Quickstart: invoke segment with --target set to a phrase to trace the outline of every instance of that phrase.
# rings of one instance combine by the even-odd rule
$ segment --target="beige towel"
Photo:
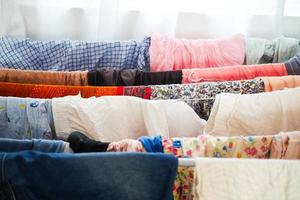
[[[209,119],[205,128],[205,133],[213,135],[233,136],[244,135],[270,135],[278,133],[282,131],[291,131],[300,130],[300,88],[296,88],[294,89],[289,89],[278,91],[264,93],[244,95],[224,93],[216,96],[216,100],[213,106]]]

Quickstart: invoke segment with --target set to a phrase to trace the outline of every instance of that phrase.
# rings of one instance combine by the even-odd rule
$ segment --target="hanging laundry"
[[[273,42],[270,40],[259,38],[253,38],[249,37],[251,38],[246,38],[246,65],[252,65],[261,64],[272,63],[272,59],[274,54],[273,46]]]
[[[174,200],[193,200],[193,194],[194,174],[194,167],[191,167],[179,166],[177,170],[177,174],[175,180],[173,188],[173,196]]]
[[[27,70],[22,70],[12,69],[0,68],[0,82],[6,82],[23,83],[36,84],[57,85],[82,86],[84,86],[88,85],[87,75],[87,71],[62,72],[53,71],[49,71]]]
[[[151,86],[151,99],[155,100],[162,99],[180,99],[184,100],[187,104],[191,106],[200,117],[204,119],[208,119],[209,115],[215,99],[216,94],[225,93],[249,94],[256,93],[264,92],[264,82],[259,78],[255,79],[238,81],[212,82],[192,84],[185,84],[163,85],[157,85]]]
[[[219,199],[226,200],[241,199],[246,200],[250,200],[254,199],[259,200],[264,200],[268,199],[277,200],[295,200],[300,199],[299,186],[300,188],[300,161],[292,160],[283,160],[245,159],[233,159],[229,158],[225,159],[209,158],[196,158],[195,177],[195,199],[215,200]]]
[[[143,135],[155,135],[158,133],[166,137],[196,136],[202,133],[205,123],[186,103],[176,100],[163,100],[151,101],[135,97],[123,96],[109,96],[97,98],[93,97],[84,99],[79,96],[69,96],[61,98],[54,98],[52,101],[52,106],[55,128],[57,136],[61,138],[67,138],[70,133],[76,131],[86,134],[89,138],[106,142],[113,142],[128,138],[135,139]]]
[[[27,139],[36,138],[55,139],[54,125],[52,113],[52,108],[51,101],[42,99],[19,98],[9,97],[0,97],[0,137],[3,138]]]
[[[289,75],[300,75],[300,53],[299,53],[293,57],[289,60],[284,63],[286,67],[287,71]]]
[[[96,86],[130,86],[151,85],[155,85],[172,84],[181,83],[182,79],[182,71],[180,70],[175,71],[157,72],[147,72],[137,69],[122,69],[102,68],[95,71],[90,71],[88,74],[88,84]]]
[[[245,136],[223,137],[217,137],[209,135],[201,135],[197,137],[183,138],[176,138],[166,139],[162,140],[163,149],[165,153],[169,153],[173,154],[178,157],[194,158],[199,157],[205,157],[228,158],[254,158],[265,159],[269,158],[271,149],[271,145],[273,137],[272,135],[266,136]],[[180,151],[176,150],[176,144],[180,144]],[[180,152],[180,154],[177,153]]]
[[[158,34],[154,34],[151,36],[150,55],[150,67],[151,71],[168,71],[185,69],[192,68],[202,68],[219,67],[235,65],[240,65],[244,63],[245,53],[245,40],[242,35],[238,35],[231,37],[227,39],[204,39],[194,40],[178,39]]]
[[[151,95],[151,87],[147,86],[127,86],[129,87],[124,87],[123,90],[123,95],[126,96],[134,96],[146,99],[150,99]]]
[[[53,140],[33,139],[30,140],[26,139],[21,139],[23,140],[17,139],[8,139],[0,138],[0,152],[9,152],[30,151],[35,151],[51,153],[57,153],[70,152],[68,143],[60,140]]]
[[[299,131],[295,131],[293,132],[285,133],[281,133],[277,135],[274,135],[272,143],[271,150],[270,158],[275,159],[300,159],[300,133]]]
[[[243,95],[226,93],[218,94],[217,96],[208,121],[205,127],[205,133],[213,135],[226,136],[246,135],[247,134],[258,135],[264,134],[268,135],[277,133],[281,131],[291,131],[300,130],[300,106],[299,102],[300,96],[300,88],[298,88],[255,94],[247,94]]]
[[[168,200],[172,199],[172,189],[178,165],[178,159],[171,155],[162,154],[122,153],[99,153],[77,154],[55,153],[43,153],[35,151],[23,151],[14,153],[0,153],[0,157],[2,176],[0,183],[0,193],[4,199],[31,200],[49,199],[50,200],[64,200],[68,199],[77,200],[90,200],[94,199],[109,200],[119,199],[126,200]]]
[[[70,95],[76,95],[80,93],[82,97],[86,98],[94,96],[99,97],[99,96],[114,95],[123,95],[123,87],[103,87],[81,86],[66,86],[50,85],[28,84],[12,83],[8,83],[0,82],[0,96],[11,96],[20,97],[43,98],[49,98],[62,97]]]
[[[286,88],[293,88],[300,87],[300,76],[296,76],[296,75],[294,76],[287,76],[269,77],[262,77],[260,78],[264,81],[265,91],[268,92],[278,90],[283,90]]]
[[[183,75],[182,83],[196,83],[203,82],[222,81],[245,80],[249,79],[253,79],[257,77],[270,76],[284,76],[288,75],[287,70],[284,64],[273,64],[251,65],[247,65],[249,66],[241,65],[231,66],[219,68],[196,69],[185,69],[182,71]]]
[[[40,41],[34,41],[30,39],[19,39],[4,37],[0,37],[0,66],[7,68],[21,69],[42,70],[67,71],[86,70],[93,70],[104,67],[120,68],[124,68],[128,69],[132,68],[136,68],[145,70],[149,70],[149,55],[150,37],[145,37],[143,41],[133,41],[99,42],[90,42],[70,40]]]
[[[268,40],[257,38],[247,38],[246,41],[246,64],[249,65],[257,64],[272,63],[280,63],[284,62],[288,60],[300,52],[300,40],[295,38],[282,37],[272,40]]]

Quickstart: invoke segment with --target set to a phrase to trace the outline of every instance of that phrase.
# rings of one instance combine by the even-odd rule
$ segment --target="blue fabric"
[[[152,200],[172,200],[172,188],[178,165],[178,160],[173,155],[144,153],[97,153],[77,154],[55,153],[44,153],[29,151],[14,153],[0,153],[0,163],[2,167],[0,180],[1,182],[0,195],[4,199],[29,200],[39,200],[43,199],[52,200],[65,200],[69,199],[76,200]]]
[[[20,140],[18,139],[14,139],[0,138],[0,152],[14,152],[30,150],[38,151],[43,152],[48,152],[59,153],[64,152],[66,143],[62,141],[58,140],[50,140],[34,139],[30,140],[24,139]]]
[[[141,136],[138,140],[142,143],[144,147],[147,152],[160,152],[162,153],[163,151],[162,140],[161,136],[151,136],[153,137],[145,136]]]
[[[51,139],[55,138],[55,133],[53,119],[52,111],[51,100],[39,99],[26,98],[4,97],[0,97],[0,138],[26,139],[37,138]]]
[[[93,70],[104,67],[123,68],[127,69],[132,68],[136,68],[144,70],[149,70],[150,66],[149,51],[150,41],[150,37],[146,37],[142,42],[132,41],[102,42],[91,42],[67,40],[55,41],[34,41],[30,39],[17,39],[5,37],[0,37],[0,66],[6,68],[37,70],[73,71],[78,70]]]
[[[292,58],[284,63],[286,67],[288,74],[289,75],[300,75],[300,53],[299,53]]]

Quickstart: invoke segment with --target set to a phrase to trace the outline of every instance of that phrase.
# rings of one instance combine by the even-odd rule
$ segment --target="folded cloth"
[[[56,137],[54,127],[52,111],[52,105],[50,100],[40,99],[23,98],[7,97],[0,97],[0,138],[29,139],[36,138],[53,139]]]
[[[283,132],[277,135],[274,135],[271,148],[270,158],[275,159],[300,159],[300,131],[295,131],[293,132]]]
[[[246,64],[249,65],[253,64],[276,63],[280,63],[284,62],[288,60],[294,56],[299,52],[300,52],[300,40],[295,38],[280,37],[273,40],[268,40],[257,38],[247,38],[246,41]]]
[[[284,76],[288,75],[285,65],[282,63],[278,64],[273,64],[251,65],[240,65],[224,67],[220,68],[198,69],[185,69],[181,72],[183,73],[182,83],[195,83],[209,81],[207,82],[218,81],[225,81],[242,80],[253,79],[257,77],[270,76]]]
[[[22,70],[10,69],[0,68],[0,82],[6,82],[23,83],[38,84],[61,85],[82,86],[88,85],[87,76],[87,71],[62,72],[47,71],[29,70]]]
[[[96,86],[132,86],[151,85],[155,85],[172,84],[181,83],[182,79],[182,71],[180,70],[175,71],[157,72],[148,72],[142,71],[138,69],[121,69],[103,68],[88,72],[88,84]]]
[[[196,158],[195,177],[195,199],[216,200],[216,199],[229,200],[250,200],[254,199],[259,200],[264,200],[268,199],[277,200],[295,200],[300,199],[299,186],[300,188],[300,161],[290,160],[274,160],[252,159],[236,159]]]
[[[172,189],[178,165],[178,160],[173,156],[164,154],[124,153],[86,153],[78,154],[56,153],[43,153],[31,151],[11,153],[0,153],[1,170],[0,193],[4,199],[29,200],[38,200],[42,199],[55,200],[64,200],[68,199],[77,200],[92,200],[96,199],[107,200],[141,200],[168,200],[172,199]]]
[[[48,98],[63,97],[69,95],[76,95],[80,93],[82,97],[89,98],[87,97],[95,96],[99,97],[99,96],[123,94],[123,87],[103,87],[81,86],[69,86],[47,85],[30,84],[12,83],[6,83],[0,82],[0,96],[10,96],[21,97],[44,98]]]
[[[300,87],[297,88],[256,94],[243,95],[224,93],[217,95],[209,119],[205,128],[205,133],[212,135],[234,136],[241,135],[270,135],[278,133],[282,131],[291,131],[300,130],[300,106],[299,102],[300,96]]]
[[[41,70],[68,71],[94,70],[98,68],[106,67],[123,68],[135,68],[149,70],[149,55],[150,37],[145,37],[143,41],[133,41],[99,42],[76,41],[70,40],[44,41],[34,41],[30,39],[20,39],[4,37],[0,37],[0,66],[7,68]]]
[[[261,77],[261,78],[264,82],[265,91],[268,92],[278,90],[282,90],[286,88],[293,88],[300,87],[300,76],[280,76],[276,77]]]
[[[208,39],[190,40],[182,39],[178,39],[170,37],[157,34],[153,34],[151,37],[150,54],[150,67],[151,71],[164,71],[179,70],[189,68],[196,68],[219,67],[233,65],[239,65],[243,64],[245,55],[245,41],[243,35],[238,35],[225,39],[212,40]]]
[[[205,125],[205,121],[199,118],[192,108],[182,101],[174,100],[161,100],[153,101],[142,99],[137,97],[121,96],[110,96],[98,98],[92,97],[85,100],[79,96],[69,96],[62,98],[54,98],[52,101],[54,123],[57,135],[59,137],[67,138],[70,133],[76,131],[86,134],[89,138],[106,142],[115,142],[126,138],[135,139],[143,135],[157,135],[158,133],[165,137],[184,136],[195,136],[201,134]]]

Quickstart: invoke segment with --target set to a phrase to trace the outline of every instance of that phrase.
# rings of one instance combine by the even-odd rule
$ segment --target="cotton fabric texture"
[[[34,138],[53,139],[56,137],[53,119],[52,110],[52,105],[50,100],[42,99],[21,98],[9,97],[0,97],[0,138],[23,139],[30,139]]]
[[[76,95],[80,93],[82,97],[89,98],[87,97],[97,96],[95,97],[110,95],[117,95],[123,93],[123,88],[117,87],[104,87],[82,86],[74,86],[52,85],[29,84],[13,83],[6,83],[0,82],[0,95],[3,96],[25,97],[38,98],[42,98],[49,99],[57,97],[62,97],[70,95]]]
[[[96,199],[109,200],[119,199],[130,200],[168,200],[172,199],[172,188],[176,173],[178,164],[178,160],[173,156],[164,154],[122,153],[84,153],[80,154],[58,153],[43,153],[35,151],[25,151],[13,153],[0,153],[1,172],[0,189],[0,195],[1,199],[16,200],[39,200],[43,199],[56,200],[64,200],[68,199],[79,200],[92,200]]]
[[[34,41],[28,38],[24,39],[11,38],[7,37],[0,37],[0,66],[7,68],[21,69],[40,70],[67,71],[96,70],[95,69],[104,67],[119,68],[125,68],[129,69],[134,68],[149,70],[149,53],[150,37],[145,37],[143,41],[136,41],[132,40],[126,41],[104,42],[91,42],[71,40]]]
[[[181,99],[191,106],[200,117],[207,120],[211,111],[216,95],[222,93],[250,94],[264,92],[264,83],[262,79],[256,77],[256,79],[236,81],[210,82],[201,83],[185,84],[159,85],[151,86],[151,98],[156,100],[161,99]]]
[[[66,138],[71,132],[78,131],[83,133],[92,139],[99,140],[105,142],[113,142],[128,138],[135,139],[144,135],[155,135],[160,134],[165,137],[183,136],[181,135],[194,136],[201,134],[206,122],[198,117],[198,116],[185,102],[174,100],[154,101],[146,100],[136,97],[112,96],[97,98],[93,97],[84,99],[79,96],[68,96],[63,98],[54,98],[52,101],[53,115],[56,132],[58,137]]]
[[[270,135],[278,133],[282,131],[291,131],[300,130],[300,114],[299,116],[300,108],[299,100],[300,96],[300,87],[296,88],[257,94],[244,95],[224,93],[217,95],[213,108],[205,129],[205,133],[212,135],[224,136],[253,135]]]
[[[261,77],[261,78],[264,82],[265,91],[268,92],[278,90],[283,90],[286,88],[293,88],[300,87],[300,76],[296,76],[296,75],[294,76],[287,76],[269,77]]]
[[[0,68],[0,82],[24,83],[35,84],[58,85],[80,86],[84,86],[88,85],[88,82],[87,71],[62,72],[52,71],[27,70],[9,69],[4,68]]]
[[[296,200],[300,198],[299,188],[300,186],[300,174],[299,170],[300,166],[300,161],[296,160],[274,160],[252,159],[233,159],[229,158],[225,159],[209,158],[196,158],[195,191],[195,199],[216,200],[216,199],[229,200],[253,200],[251,199],[264,200],[269,199],[276,200],[280,200],[284,199],[289,200]]]
[[[247,38],[246,41],[246,64],[249,65],[255,64],[274,63],[282,63],[286,61],[287,61],[294,56],[299,52],[300,52],[300,40],[295,38],[281,37],[280,37],[273,40],[269,40],[258,38]]]
[[[229,66],[220,68],[198,69],[184,69],[182,73],[183,73],[182,83],[195,83],[204,82],[223,81],[244,80],[253,79],[258,77],[271,76],[284,76],[288,75],[285,65],[282,63],[278,64],[273,64],[251,65],[247,65],[249,66],[241,65]]]
[[[134,86],[149,85],[153,85],[174,84],[181,83],[182,79],[182,71],[180,70],[175,71],[157,72],[148,72],[137,69],[121,69],[103,68],[88,72],[88,84],[96,86]]]
[[[165,71],[178,70],[190,68],[203,68],[218,67],[234,65],[239,65],[243,64],[245,55],[245,40],[242,35],[238,35],[225,39],[203,39],[195,40],[179,39],[166,36],[158,34],[153,34],[151,37],[151,43],[149,52],[150,54],[150,67],[151,71]]]

